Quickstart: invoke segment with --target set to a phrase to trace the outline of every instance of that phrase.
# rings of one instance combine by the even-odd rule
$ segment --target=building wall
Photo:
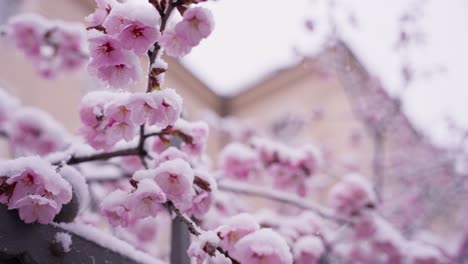
[[[271,135],[272,125],[280,119],[289,116],[301,116],[305,122],[303,128],[296,134],[286,141],[289,145],[302,144],[306,142],[311,142],[324,150],[325,162],[329,161],[328,167],[332,176],[339,176],[346,169],[337,167],[330,163],[338,161],[353,164],[365,173],[369,173],[370,154],[372,154],[371,145],[360,122],[354,117],[347,97],[340,83],[334,74],[323,74],[317,62],[310,62],[307,67],[298,66],[278,73],[235,98],[230,105],[230,113],[236,117],[245,120],[254,125],[256,129],[267,135]],[[356,144],[356,132],[361,135],[360,143]],[[319,115],[318,119],[313,117]]]

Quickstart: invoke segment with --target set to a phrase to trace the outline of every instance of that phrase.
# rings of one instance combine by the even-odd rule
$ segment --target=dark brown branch
[[[72,156],[66,163],[69,165],[79,164],[80,163],[94,161],[103,160],[107,160],[115,157],[126,156],[139,155],[141,154],[138,148],[128,148],[130,149],[116,150],[118,151],[100,153],[98,154],[94,154],[86,156]]]
[[[172,202],[169,201],[168,204],[169,209],[174,212],[187,227],[190,232],[191,233],[196,236],[202,235],[195,223],[181,212],[178,208],[174,206]]]
[[[172,202],[169,201],[167,204],[168,208],[175,213],[180,220],[186,225],[191,234],[195,235],[197,237],[201,235],[201,232],[196,224],[188,217],[182,213],[179,209],[174,206]],[[233,264],[241,264],[237,260],[233,259],[225,250],[220,247],[216,247],[216,250],[227,258],[230,259]]]

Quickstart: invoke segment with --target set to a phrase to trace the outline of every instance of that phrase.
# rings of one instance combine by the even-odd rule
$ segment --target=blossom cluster
[[[216,183],[212,177],[202,170],[193,169],[188,161],[176,156],[169,158],[166,155],[163,161],[159,160],[158,164],[155,168],[136,171],[131,180],[134,187],[130,192],[119,189],[112,192],[105,197],[101,205],[101,211],[103,215],[107,217],[112,225],[126,227],[148,217],[155,217],[167,207],[173,206],[185,213],[188,213],[196,217],[201,217],[207,212],[211,205],[213,192],[216,190]],[[170,148],[166,151],[174,152],[175,148]]]
[[[19,100],[0,89],[0,131],[6,135],[12,148],[17,155],[45,155],[62,149],[67,145],[69,140],[64,128],[48,114],[42,110],[30,107],[22,107]]]
[[[356,217],[363,213],[367,209],[373,209],[376,207],[377,203],[376,197],[371,185],[362,175],[352,174],[346,176],[329,191],[329,205],[334,210],[336,215],[348,218]]]
[[[87,20],[90,25],[88,37],[91,60],[88,66],[89,74],[95,76],[109,86],[115,88],[124,88],[139,79],[141,74],[141,68],[137,57],[153,51],[155,43],[159,43],[160,47],[164,48],[168,55],[179,57],[185,55],[204,38],[210,34],[213,28],[213,20],[211,14],[207,9],[200,7],[187,8],[183,15],[183,20],[170,29],[163,32],[166,23],[149,1],[127,1],[122,3],[112,0],[98,0],[95,12],[88,16]]]
[[[161,47],[163,47],[169,56],[178,57],[182,57],[186,55],[205,38],[209,36],[213,30],[214,26],[214,21],[212,15],[209,10],[202,7],[195,7],[187,9],[183,14],[183,20],[178,23],[172,28],[164,32],[161,38],[160,43]]]
[[[0,203],[7,205],[9,209],[18,209],[20,218],[26,223],[32,223],[36,221],[42,224],[47,224],[52,222],[54,218],[60,211],[63,205],[71,201],[72,195],[72,190],[71,185],[48,163],[39,157],[34,156],[5,161],[0,163]]]
[[[163,129],[174,124],[178,120],[182,110],[182,98],[172,89],[165,89],[149,93],[116,93],[101,91],[92,92],[87,94],[83,99],[80,108],[80,116],[83,126],[80,131],[88,143],[96,149],[102,149],[107,150],[113,147],[118,141],[122,140],[131,141],[135,136],[137,132],[137,127],[145,123],[159,129]]]
[[[294,148],[269,140],[262,138],[254,138],[250,146],[240,143],[232,143],[226,146],[221,153],[219,162],[222,170],[225,176],[235,179],[242,180],[247,180],[252,179],[257,175],[264,172],[271,176],[274,186],[279,189],[294,189],[299,195],[304,196],[307,194],[307,189],[306,180],[318,172],[320,161],[320,155],[317,149],[310,145],[305,145],[298,148]]]
[[[199,264],[204,263],[233,263],[227,258],[219,252],[216,252],[217,248],[222,248],[225,254],[239,263],[248,263],[255,264],[259,263],[286,264],[294,263],[291,251],[283,237],[271,229],[267,228],[260,228],[260,226],[253,216],[243,213],[229,218],[226,222],[218,227],[213,231],[209,231],[202,234],[197,240],[193,242],[188,251],[189,255]]]
[[[27,59],[32,61],[32,64],[40,75],[46,78],[54,78],[61,72],[69,72],[78,69],[86,63],[88,59],[87,49],[85,44],[86,35],[84,27],[80,24],[76,23],[67,23],[60,21],[50,21],[38,15],[32,14],[23,14],[14,17],[7,23],[5,31],[8,38],[12,40],[16,47],[24,53]]]

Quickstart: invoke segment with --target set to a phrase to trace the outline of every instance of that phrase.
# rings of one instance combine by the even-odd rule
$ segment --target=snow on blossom
[[[68,136],[65,129],[55,120],[48,114],[38,109],[26,107],[19,111],[13,112],[11,118],[10,135],[9,140],[16,150],[23,154],[37,154],[44,155],[61,149],[65,147],[68,140]]]
[[[408,248],[408,243],[402,235],[392,225],[376,214],[368,213],[363,216],[357,223],[359,225],[368,225],[367,227],[362,226],[353,231],[353,235],[348,243],[344,243],[336,250],[348,259],[358,263],[383,263],[402,263],[406,257],[406,248]],[[366,229],[366,233],[362,231]]]
[[[231,178],[242,180],[248,180],[252,178],[259,169],[259,160],[256,151],[245,145],[240,143],[234,142],[226,146],[221,152],[219,162],[225,176]]]
[[[174,57],[182,57],[188,54],[192,48],[198,45],[202,39],[208,37],[214,28],[214,22],[211,14],[209,10],[201,7],[195,7],[184,11],[183,20],[170,29],[164,32],[160,40],[160,44],[165,50],[168,55]]]
[[[9,209],[18,209],[21,219],[27,223],[31,223],[37,221],[42,224],[47,224],[51,222],[56,215],[60,212],[62,205],[70,202],[72,198],[72,189],[69,183],[60,176],[54,169],[51,164],[40,158],[34,156],[32,157],[26,157],[5,161],[0,164],[1,186],[0,201],[8,206]]]
[[[181,145],[181,149],[185,152],[191,155],[200,155],[205,149],[209,131],[208,125],[204,122],[200,121],[194,122],[190,122],[183,119],[178,119],[174,126],[173,125],[174,130],[177,130],[186,136],[188,136]]]
[[[241,263],[258,264],[256,263],[281,264],[293,264],[293,258],[289,248],[285,240],[278,234],[272,230],[265,228],[266,229],[261,229],[247,235],[242,238],[236,243],[233,251],[232,252],[232,256]]]
[[[168,89],[170,88],[159,91],[154,91],[150,93],[142,93],[136,94],[129,100],[129,106],[132,111],[132,121],[138,124],[142,124],[146,121],[149,125],[153,125],[161,129],[165,128],[170,125],[173,125],[180,117],[182,110],[182,98],[176,93],[174,89]]]
[[[129,227],[129,231],[131,231],[140,241],[144,242],[151,241],[156,238],[158,231],[157,227],[158,223],[155,217],[147,217],[136,221],[133,225]]]
[[[42,17],[34,14],[21,14],[12,18],[6,25],[6,32],[8,37],[13,41],[17,48],[23,52],[27,58],[33,61],[37,72],[42,76],[46,78],[54,78],[60,71],[72,71],[84,65],[88,58],[85,42],[85,31],[83,25],[76,23],[67,23],[60,21],[49,21]]]
[[[155,162],[155,166],[157,166],[162,163],[166,161],[171,160],[178,158],[179,158],[188,162],[189,162],[189,156],[184,152],[175,147],[173,147],[171,146],[160,153]]]
[[[299,196],[306,196],[308,192],[308,184],[307,180],[317,172],[320,161],[320,155],[318,151],[314,146],[306,145],[295,147],[288,146],[279,142],[274,141],[264,138],[256,137],[252,139],[251,143],[258,153],[259,160],[260,160],[267,173],[272,176],[273,183],[275,188],[287,190],[294,189]]]
[[[139,124],[134,123],[132,117],[132,110],[130,102],[135,95],[128,93],[114,93],[99,91],[89,93],[84,97],[80,106],[80,117],[85,127],[80,128],[80,132],[91,146],[96,149],[101,149],[108,150],[121,140],[130,141],[134,138],[137,132],[137,127]]]
[[[185,11],[183,15],[183,20],[175,26],[175,31],[182,36],[184,36],[184,38],[192,47],[198,45],[203,38],[207,38],[213,30],[214,26],[214,22],[213,17],[211,13],[208,9],[201,7],[193,7]]]
[[[325,251],[325,248],[322,241],[318,237],[314,236],[306,236],[298,239],[295,243],[293,247],[294,263],[299,264],[312,264],[319,263],[320,258]]]
[[[329,204],[334,210],[336,214],[346,217],[351,217],[359,215],[365,208],[372,208],[376,206],[376,197],[369,182],[362,176],[356,174],[352,174],[346,176],[329,191]]]
[[[146,1],[127,1],[120,4],[113,6],[104,22],[101,24],[106,28],[106,32],[111,35],[115,35],[121,33],[126,27],[131,26],[136,22],[148,27],[152,27],[157,28],[159,21],[159,16],[156,10],[152,7],[150,3]]]
[[[252,215],[246,213],[242,213],[231,217],[227,219],[227,221],[216,229],[218,236],[220,236],[222,248],[230,252],[232,251],[236,243],[242,238],[247,235],[260,229],[260,227],[258,223]]]
[[[192,242],[187,252],[189,256],[195,260],[195,263],[200,264],[204,263],[205,259],[215,256],[217,250],[216,249],[219,245],[220,240],[215,231],[206,231],[201,234],[196,240]]]
[[[115,57],[107,54],[112,54],[115,52],[107,50],[106,46],[100,47],[105,50],[101,54],[97,59],[92,59],[88,66],[88,71],[91,75],[96,77],[106,85],[112,88],[125,88],[139,80],[141,76],[141,70],[140,63],[137,56],[135,54],[125,50],[118,53]]]
[[[106,91],[94,91],[85,95],[82,99],[80,106],[80,118],[83,123],[88,126],[93,127],[99,125],[103,121],[105,108],[107,104],[113,101],[119,94]]]
[[[157,101],[158,105],[158,114],[152,115],[148,120],[148,125],[155,125],[160,128],[164,128],[175,123],[179,118],[182,112],[182,107],[183,101],[182,97],[179,96],[174,89],[166,88],[161,91],[157,91],[153,92],[159,94],[159,100]]]
[[[199,169],[195,169],[195,179],[194,183],[196,194],[192,201],[192,205],[188,212],[197,218],[202,219],[204,215],[208,212],[212,205],[214,201],[214,196],[217,190],[217,184],[214,178],[205,170]]]
[[[168,200],[181,205],[190,203],[195,194],[195,192],[193,188],[194,174],[193,170],[187,162],[178,158],[161,163],[154,171],[154,178],[157,183],[166,194]]]
[[[129,211],[130,211],[126,206],[126,201],[129,193],[119,189],[112,192],[105,197],[101,204],[101,214],[106,217],[111,225],[115,226],[119,226],[127,227],[131,221]]]
[[[161,35],[159,29],[159,16],[154,8],[150,6],[148,2],[136,1],[130,1],[116,6],[111,11],[103,25],[106,29],[108,34],[115,34],[122,44],[123,48],[133,50],[138,55],[142,55],[147,52],[154,43],[158,40]]]
[[[167,55],[178,58],[182,57],[188,54],[192,49],[192,47],[188,42],[183,35],[178,34],[174,29],[164,31],[164,32],[160,39],[159,43],[161,46],[165,51]]]
[[[91,27],[100,25],[104,22],[108,15],[111,11],[113,7],[120,3],[114,0],[96,0],[97,7],[96,8],[94,12],[86,17],[85,20],[89,23]]]
[[[22,14],[24,15],[14,17],[9,20],[8,25],[6,30],[8,35],[12,40],[18,49],[22,50],[26,55],[34,56],[38,56],[41,48],[40,44],[43,37],[47,29],[48,23],[46,19],[38,15],[32,14]]]
[[[324,228],[323,220],[318,217],[313,213],[305,211],[300,214],[289,219],[287,221],[283,219],[279,219],[279,223],[275,224],[279,226],[278,231],[288,242],[292,243],[301,237],[306,236],[316,236],[321,235],[327,238],[327,229]],[[280,218],[276,215],[272,215],[270,214],[266,216],[271,218],[276,219]]]
[[[145,218],[149,216],[155,217],[160,211],[164,209],[161,204],[167,201],[165,193],[161,189],[154,180],[146,178],[138,182],[138,186],[136,190],[129,195],[126,201],[126,207],[129,208],[132,218],[139,219]]]

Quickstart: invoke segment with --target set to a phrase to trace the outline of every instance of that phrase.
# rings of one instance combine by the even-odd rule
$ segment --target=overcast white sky
[[[246,88],[275,70],[292,65],[299,59],[293,50],[294,47],[313,52],[318,50],[327,29],[324,19],[326,10],[319,0],[222,0],[205,4],[214,12],[216,23],[215,32],[190,54],[183,62],[218,94],[234,94]],[[404,94],[405,109],[418,128],[428,128],[432,136],[439,141],[446,141],[448,137],[445,125],[445,117],[449,116],[468,128],[468,89],[465,78],[468,74],[468,30],[468,0],[427,0],[422,12],[423,16],[419,24],[424,34],[425,42],[410,51],[410,60],[415,63],[418,74],[415,81]],[[421,1],[401,0],[388,1],[380,0],[342,0],[337,2],[344,3],[339,10],[356,14],[357,27],[350,27],[347,18],[342,21],[341,31],[345,40],[362,59],[368,68],[382,78],[392,93],[401,89],[401,57],[395,53],[394,45],[398,37],[398,18],[404,10]],[[304,19],[311,17],[315,20],[316,30],[311,34],[304,30]],[[437,72],[429,77],[423,73],[428,71]]]

